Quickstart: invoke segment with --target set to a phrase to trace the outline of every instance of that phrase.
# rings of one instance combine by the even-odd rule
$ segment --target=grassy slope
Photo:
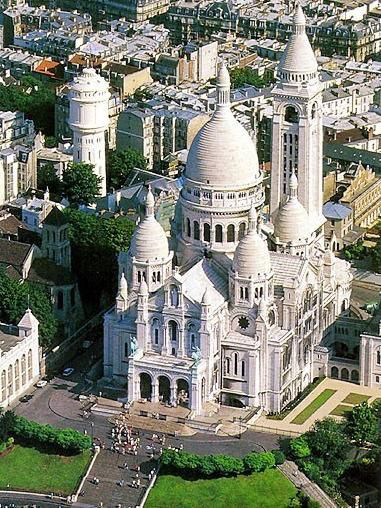
[[[90,458],[91,452],[87,451],[81,454],[73,456],[64,456],[42,453],[34,448],[24,447],[16,445],[11,452],[0,458],[0,489],[7,488],[8,484],[10,489],[16,489],[39,492],[58,493],[66,495],[73,493],[86,469]]]
[[[295,495],[296,489],[288,479],[276,468],[262,473],[258,473],[248,476],[239,476],[235,478],[224,478],[204,480],[187,481],[178,476],[166,475],[160,476],[149,496],[145,508],[200,508],[204,507],[213,508],[275,508],[286,508],[291,497]]]

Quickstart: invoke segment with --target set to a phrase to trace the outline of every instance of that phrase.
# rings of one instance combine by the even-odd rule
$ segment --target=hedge
[[[8,433],[19,441],[46,446],[50,446],[58,451],[70,454],[76,454],[90,448],[92,444],[90,437],[72,429],[58,429],[49,425],[40,424],[29,420],[21,416],[13,415],[12,424],[8,430]]]
[[[192,453],[170,449],[164,449],[161,458],[161,465],[173,472],[179,472],[200,477],[212,477],[234,476],[244,473],[249,474],[255,472],[261,472],[267,469],[275,467],[277,462],[275,454],[279,451],[274,449],[274,452],[254,452],[250,453],[241,459],[225,455],[218,455],[200,456]]]

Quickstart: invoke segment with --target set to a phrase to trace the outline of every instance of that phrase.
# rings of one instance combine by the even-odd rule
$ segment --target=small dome
[[[274,223],[274,235],[279,238],[280,241],[285,243],[307,239],[310,233],[309,226],[309,217],[303,205],[296,199],[289,199],[280,209]]]
[[[220,86],[225,86],[230,87],[230,79],[229,72],[224,62],[222,62],[219,71],[217,75],[217,82],[218,82]]]
[[[119,293],[121,296],[126,298],[128,295],[128,287],[127,280],[126,280],[124,272],[122,272],[119,283]]]
[[[305,25],[306,23],[306,19],[302,8],[300,4],[298,2],[293,19],[293,21],[294,25],[298,24]]]
[[[140,284],[139,289],[139,294],[143,296],[145,296],[149,294],[148,287],[146,282],[144,278],[143,278]]]
[[[153,260],[167,258],[169,254],[168,239],[161,225],[158,223],[153,215],[149,215],[140,222],[132,237],[129,250],[130,256],[142,261]]]
[[[278,67],[278,72],[291,73],[300,73],[309,74],[316,73],[318,69],[317,61],[305,30],[305,25],[306,21],[301,7],[298,4],[293,21],[293,32],[281,57]]]
[[[240,241],[235,252],[233,262],[233,268],[240,276],[248,278],[251,276],[255,277],[259,274],[265,274],[271,272],[271,264],[269,251],[266,243],[257,232],[255,228],[252,228]]]

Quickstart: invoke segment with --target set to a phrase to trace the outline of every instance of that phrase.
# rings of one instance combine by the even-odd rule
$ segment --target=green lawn
[[[346,398],[342,401],[343,403],[355,405],[359,404],[364,401],[368,401],[370,397],[366,395],[354,393],[349,393]]]
[[[330,415],[340,416],[344,416],[344,413],[352,410],[354,408],[350,405],[339,404],[339,405],[334,408],[331,412]]]
[[[185,480],[177,476],[167,475],[159,476],[156,484],[152,490],[145,505],[146,508],[200,508],[204,507],[213,508],[287,508],[290,499],[296,494],[296,489],[290,481],[277,469],[273,469],[260,473],[255,473],[249,476],[239,476],[235,478],[222,478],[206,480]]]
[[[91,452],[87,451],[81,454],[73,456],[64,456],[42,453],[34,448],[24,447],[16,444],[11,452],[0,457],[0,490],[5,488],[9,485],[9,489],[17,489],[29,491],[53,493],[67,495],[73,493],[79,484],[80,480],[85,472],[91,456]]]
[[[310,416],[314,413],[326,402],[336,393],[336,390],[330,389],[326,389],[323,391],[291,421],[291,423],[300,425],[306,422]]]

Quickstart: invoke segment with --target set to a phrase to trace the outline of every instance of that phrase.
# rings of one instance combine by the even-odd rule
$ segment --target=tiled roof
[[[33,246],[23,243],[9,240],[5,239],[0,239],[0,264],[11,265],[18,267],[22,266]]]

